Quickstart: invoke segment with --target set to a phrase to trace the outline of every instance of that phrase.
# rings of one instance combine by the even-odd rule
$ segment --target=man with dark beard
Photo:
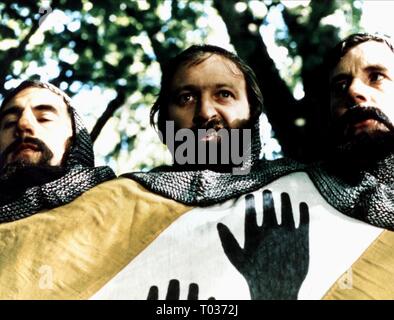
[[[61,90],[49,83],[34,80],[23,82],[5,97],[0,107],[0,285],[0,299],[57,299],[66,297],[78,297],[78,286],[90,277],[97,281],[94,270],[89,269],[89,265],[100,269],[100,263],[92,263],[92,254],[99,251],[94,245],[94,238],[99,238],[97,247],[106,250],[103,239],[107,239],[111,223],[98,227],[97,218],[103,223],[102,208],[97,209],[94,199],[102,196],[102,187],[111,182],[115,175],[109,167],[95,167],[94,162],[93,146],[89,134],[71,104],[70,98]],[[84,258],[89,257],[89,264],[84,264]],[[108,210],[112,211],[113,207],[111,202]]]
[[[393,154],[394,150],[394,110],[392,106],[394,102],[394,49],[391,41],[388,37],[368,34],[354,34],[341,42],[334,48],[326,62],[326,69],[329,74],[330,88],[330,106],[333,147],[327,149],[332,151],[327,160],[321,167],[322,171],[328,173],[324,183],[319,179],[315,179],[316,185],[321,188],[328,183],[333,185],[332,189],[342,193],[341,196],[332,194],[327,197],[328,201],[342,212],[377,226],[394,230]],[[319,178],[321,174],[315,174],[315,170],[311,170],[312,177]]]
[[[394,49],[388,39],[371,35],[354,35],[337,46],[327,64],[330,74],[330,105],[335,135],[334,141],[338,146],[338,153],[348,162],[355,162],[361,165],[370,165],[375,161],[385,157],[394,151],[394,127],[392,122],[394,118],[394,112],[392,106],[394,99],[394,64],[392,56]]]
[[[167,170],[200,170],[208,169],[218,172],[236,172],[235,168],[241,169],[239,173],[247,173],[252,163],[258,159],[260,150],[258,120],[263,107],[262,97],[253,72],[246,64],[235,55],[219,47],[207,46],[193,46],[172,59],[165,65],[162,78],[160,94],[151,111],[151,124],[155,125],[155,115],[158,114],[157,126],[160,134],[173,156],[174,165]],[[254,150],[251,150],[251,140],[254,136]],[[155,170],[163,170],[166,168],[162,167]],[[183,151],[187,154],[183,158]]]
[[[71,105],[71,100],[66,94],[51,84],[37,81],[24,81],[7,95],[0,106],[0,218],[0,222],[15,220],[34,214],[41,210],[60,206],[72,201],[84,192],[105,181],[115,177],[112,171],[109,167],[101,167],[95,168],[92,146],[89,136]]]
[[[336,146],[336,151],[345,163],[356,163],[367,166],[393,152],[394,134],[394,127],[392,121],[390,96],[392,94],[391,79],[385,76],[384,71],[390,72],[390,61],[380,61],[379,65],[368,67],[364,71],[364,75],[354,75],[348,76],[345,72],[350,59],[357,69],[361,69],[370,62],[358,60],[368,60],[368,50],[374,52],[380,48],[379,42],[365,42],[354,48],[348,49],[353,51],[346,54],[330,74],[330,84],[332,124],[334,136],[333,141]],[[355,57],[358,50],[362,58]],[[369,80],[358,78],[370,76]],[[390,49],[387,45],[384,49]],[[387,65],[388,69],[382,65]],[[345,77],[355,77],[350,79]],[[369,152],[365,152],[366,148]]]
[[[71,146],[72,128],[71,119],[66,105],[62,96],[44,87],[40,87],[33,82],[24,82],[8,96],[4,100],[0,109],[0,191],[3,196],[14,197],[19,197],[26,189],[35,185],[41,185],[61,176],[64,172],[61,168]],[[49,142],[50,147],[46,146]]]
[[[262,168],[266,168],[266,161],[260,161],[261,146],[259,121],[263,108],[263,98],[255,75],[252,69],[236,55],[222,48],[211,45],[194,45],[182,52],[164,64],[159,95],[151,110],[151,124],[157,128],[162,141],[166,144],[173,156],[173,165],[155,168],[148,176],[141,174],[141,181],[144,185],[144,179],[155,176],[156,171],[158,178],[178,180],[177,176],[183,174],[188,181],[185,186],[188,200],[186,202],[200,205],[207,201],[216,200],[220,193],[219,185],[226,185],[242,181],[243,187],[235,193],[242,193],[253,188],[256,179],[249,179],[252,173],[260,172]],[[276,170],[260,180],[266,182],[289,172],[302,168],[298,163],[282,158],[276,164]],[[209,192],[210,196],[201,194],[197,195],[192,189],[200,187],[196,180],[206,181],[211,180],[214,185],[198,189],[204,193]],[[163,175],[163,172],[179,172],[171,176]],[[159,190],[171,197],[170,190]],[[183,151],[187,154],[193,154],[190,158],[177,151]],[[138,180],[139,174],[131,174]],[[194,139],[189,138],[188,132]],[[186,141],[181,140],[186,137]]]

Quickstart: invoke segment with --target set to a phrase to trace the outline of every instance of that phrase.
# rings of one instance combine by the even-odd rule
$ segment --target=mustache
[[[35,146],[37,150],[38,151],[43,152],[47,150],[49,150],[45,143],[39,139],[31,137],[27,137],[23,138],[18,138],[14,141],[8,146],[6,147],[1,156],[2,160],[3,160],[11,153],[19,149],[22,144],[31,144]]]
[[[379,109],[375,107],[371,106],[362,106],[358,105],[349,109],[344,115],[339,118],[337,127],[343,132],[346,130],[347,126],[358,123],[363,121],[372,119],[377,121],[385,125],[390,131],[394,131],[394,125],[386,115]]]
[[[214,117],[205,122],[197,120],[195,124],[191,129],[196,132],[197,132],[198,129],[203,129],[207,130],[209,129],[213,129],[216,131],[220,130],[221,129],[229,129],[229,127],[226,123],[222,118],[215,116],[217,117]]]

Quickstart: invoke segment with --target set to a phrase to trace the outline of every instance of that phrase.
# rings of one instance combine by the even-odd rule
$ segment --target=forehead
[[[227,82],[237,86],[244,86],[244,76],[242,72],[231,60],[216,54],[206,54],[199,63],[186,63],[180,66],[174,75],[172,85],[181,86],[187,85],[206,86],[213,85],[219,83],[223,84]]]
[[[350,73],[356,69],[359,68],[363,69],[369,66],[381,66],[389,70],[394,70],[394,54],[392,50],[384,43],[379,42],[375,41],[367,41],[355,46],[348,51],[340,60],[336,66],[331,73],[331,78],[336,75],[342,73]]]
[[[11,107],[16,107],[21,108],[32,107],[40,105],[48,105],[52,106],[60,112],[60,113],[67,112],[67,106],[62,97],[55,93],[45,88],[28,87],[19,92],[7,102],[7,104],[3,107],[1,111],[5,111],[7,109]]]

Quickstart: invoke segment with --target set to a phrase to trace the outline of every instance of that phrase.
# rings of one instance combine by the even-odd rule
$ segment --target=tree
[[[117,158],[123,149],[130,151],[136,147],[137,137],[145,133],[146,125],[135,116],[141,108],[146,109],[151,106],[158,91],[157,75],[160,71],[160,64],[195,42],[203,42],[210,30],[198,28],[199,19],[207,16],[206,11],[209,6],[215,8],[225,23],[232,43],[237,52],[256,72],[264,96],[266,113],[283,150],[284,155],[308,161],[317,155],[316,150],[310,148],[317,142],[316,125],[321,103],[322,87],[315,81],[322,55],[338,38],[339,29],[322,23],[323,19],[344,8],[353,14],[350,25],[357,25],[361,11],[351,6],[352,1],[311,1],[309,7],[301,6],[289,9],[277,1],[196,0],[106,1],[94,2],[87,1],[54,0],[50,3],[31,1],[8,1],[0,3],[0,56],[2,63],[0,70],[0,94],[4,95],[14,79],[29,74],[53,61],[55,65],[48,78],[72,96],[86,88],[98,88],[111,92],[111,98],[92,128],[91,135],[95,142],[105,126],[112,120],[122,121],[122,112],[127,111],[130,125],[117,128],[118,136],[112,151],[108,153],[108,159]],[[276,10],[282,16],[283,26],[278,28],[277,43],[287,48],[292,59],[302,59],[302,67],[289,77],[281,75],[258,29],[270,23],[269,16]],[[293,89],[302,80],[305,96],[300,102],[294,97]],[[138,165],[139,170],[159,164],[148,157],[146,162]],[[56,20],[53,28],[45,26],[51,18]],[[129,129],[131,124],[139,127],[131,133]],[[266,14],[262,15],[258,8],[265,8]],[[237,10],[243,4],[243,10]]]

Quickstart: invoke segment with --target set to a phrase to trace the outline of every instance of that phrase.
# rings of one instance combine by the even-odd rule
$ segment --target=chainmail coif
[[[318,190],[328,203],[341,212],[349,216],[366,222],[378,227],[394,230],[394,155],[378,163],[374,169],[359,172],[353,177],[351,183],[337,172],[331,172],[323,163],[308,165],[301,164],[289,159],[284,158],[273,161],[259,160],[257,156],[260,151],[260,142],[257,124],[254,130],[254,136],[252,156],[252,161],[247,164],[251,169],[249,173],[244,175],[234,175],[230,173],[222,173],[209,170],[181,171],[171,171],[171,167],[163,167],[162,171],[156,169],[147,173],[138,172],[126,174],[122,176],[135,180],[151,191],[191,206],[210,206],[257,190],[281,177],[294,172],[302,171],[307,173]]]
[[[351,177],[345,174],[339,174],[337,170],[328,164],[321,163],[312,165],[308,169],[308,173],[315,185],[326,200],[334,207],[341,212],[347,215],[364,221],[378,227],[394,230],[394,156],[393,154],[378,162],[373,167],[367,168],[356,173],[351,171]]]
[[[236,175],[229,173],[216,172],[211,170],[182,170],[178,170],[173,166],[165,166],[157,168],[150,172],[146,173],[141,172],[129,173],[122,176],[135,180],[148,189],[154,192],[188,205],[203,206],[208,206],[228,200],[256,190],[280,177],[292,172],[303,169],[304,166],[288,159],[282,159],[274,161],[259,160],[261,145],[259,130],[259,122],[257,118],[252,127],[252,138],[250,157],[244,161],[242,168],[250,172],[246,174]],[[275,166],[270,164],[275,162]]]
[[[72,115],[73,128],[74,136],[72,145],[65,164],[65,174],[59,178],[44,184],[31,187],[26,190],[23,194],[10,199],[9,196],[0,196],[0,222],[7,222],[17,220],[35,214],[42,210],[54,208],[69,203],[88,190],[105,181],[115,178],[114,172],[108,166],[94,167],[94,157],[92,141],[88,132],[74,109],[70,107]],[[50,90],[54,91],[51,86]]]

